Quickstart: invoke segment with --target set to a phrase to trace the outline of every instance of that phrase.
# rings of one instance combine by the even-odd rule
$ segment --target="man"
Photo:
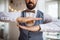
[[[19,16],[19,13],[16,13],[17,15],[14,14],[13,13],[9,13],[9,15],[6,13],[7,17],[9,18],[9,20],[11,20],[11,21],[15,21],[13,20],[14,18],[16,19],[17,18],[17,22],[19,23],[18,26],[20,30],[20,37],[19,37],[19,40],[43,40],[43,38],[42,35],[44,31],[58,31],[59,32],[60,31],[60,20],[56,20],[56,21],[54,21],[55,19],[53,20],[53,19],[51,19],[51,17],[49,17],[50,16],[42,13],[41,11],[35,9],[38,0],[25,0],[26,6],[27,6],[27,9],[23,11],[23,12],[21,13],[21,17],[17,18],[17,15]],[[26,22],[31,20],[35,21],[35,24],[32,26],[31,27],[26,26],[24,23],[20,23],[20,22]],[[30,13],[31,14],[31,13],[34,13],[35,18],[34,17],[28,17],[28,14],[25,13]],[[4,14],[2,13],[1,14],[3,14],[2,16],[0,15],[0,17],[1,17],[0,20],[3,20],[1,19],[2,17],[5,13]],[[50,22],[51,23],[43,24],[43,23]],[[51,22],[51,21],[54,21],[54,22]],[[12,16],[11,14],[13,14]],[[10,18],[8,16],[10,16]],[[27,14],[27,17],[26,17]],[[25,19],[23,20],[23,19]],[[14,15],[14,16],[13,16]],[[31,15],[30,15],[31,16]],[[32,15],[33,16],[33,15]],[[15,18],[16,17],[16,18]],[[12,19],[12,20],[11,19]],[[5,21],[5,20],[4,20]]]
[[[32,13],[33,14],[33,12],[34,12],[34,14],[38,14],[36,15],[37,16],[37,18],[32,18],[32,17],[29,17],[29,20],[36,20],[36,23],[35,23],[36,26],[33,26],[33,28],[30,27],[31,30],[29,30],[29,29],[25,30],[24,26],[25,26],[25,24],[21,24],[21,23],[19,23],[20,25],[19,25],[20,27],[19,28],[20,29],[20,37],[19,37],[19,40],[43,40],[43,38],[42,38],[42,32],[33,32],[33,31],[39,31],[39,30],[42,30],[40,29],[39,24],[42,24],[43,23],[43,20],[41,20],[41,23],[39,18],[43,18],[43,13],[38,10],[37,13],[36,13],[36,10],[33,9],[36,7],[36,4],[37,4],[37,0],[25,0],[25,3],[26,3],[27,9],[22,12],[22,17],[25,17],[27,15],[28,16],[27,14],[24,13],[30,13],[31,14]],[[21,21],[22,23],[21,18],[17,18],[17,20],[19,22]],[[23,25],[23,26],[20,26],[20,25]],[[27,28],[28,26],[26,26]],[[21,27],[23,27],[22,29]],[[33,11],[31,12],[31,11]],[[34,12],[35,11],[35,12]],[[41,15],[40,14],[41,14]],[[31,15],[32,16],[32,15]],[[35,16],[35,15],[34,15]],[[27,20],[28,21],[28,20]],[[23,28],[24,28],[24,29]],[[35,28],[35,29],[34,29]],[[33,30],[32,30],[33,29]]]
[[[56,24],[54,24],[54,22],[51,23],[48,23],[48,24],[41,24],[44,23],[43,17],[45,17],[46,15],[44,16],[43,13],[40,11],[39,10],[35,10],[35,8],[38,0],[25,0],[26,6],[28,8],[22,12],[22,15],[21,16],[22,18],[17,18],[17,21],[20,24],[18,26],[20,30],[20,37],[19,37],[19,40],[43,40],[42,34],[44,33],[42,31],[60,31],[60,30],[58,30],[59,29],[59,27],[58,28]],[[35,23],[34,26],[31,26],[29,27],[24,24],[24,23],[20,23],[20,22],[26,22],[26,21],[29,21],[32,20],[35,21]],[[32,17],[27,17],[28,19],[25,18],[26,19],[26,21],[24,20],[24,17],[26,17],[26,14],[28,16],[26,13],[30,13],[31,14],[31,13],[35,13],[34,17],[35,16],[35,18]],[[53,21],[50,19],[46,21],[45,22],[50,22],[50,21]],[[49,27],[49,26],[52,26],[53,28]],[[52,25],[54,25],[53,27]],[[56,26],[56,28],[54,26]],[[53,30],[55,28],[55,30]],[[50,17],[50,18],[52,18]],[[35,12],[34,12],[35,11]],[[42,18],[42,19],[41,18]],[[56,22],[55,23],[56,23]],[[57,29],[56,29],[57,28]]]

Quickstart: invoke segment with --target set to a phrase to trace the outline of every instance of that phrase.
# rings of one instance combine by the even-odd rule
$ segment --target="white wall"
[[[8,12],[8,0],[0,0],[0,12]]]
[[[38,0],[37,6],[37,10],[38,9],[44,13],[45,13],[45,0]]]
[[[58,15],[59,17],[58,18],[60,19],[60,0],[58,2]]]
[[[5,7],[4,4],[4,0],[0,0],[0,11],[4,11]]]
[[[57,0],[45,0],[48,1],[59,1]]]
[[[50,15],[49,16],[53,17],[54,18],[58,18],[58,1],[48,1],[50,2],[46,2],[46,13]],[[55,14],[55,15],[54,16],[54,14]]]

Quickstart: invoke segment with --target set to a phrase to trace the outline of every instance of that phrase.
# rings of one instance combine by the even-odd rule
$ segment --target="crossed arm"
[[[17,26],[20,28],[30,31],[34,31],[32,32],[37,31],[41,30],[40,26],[39,25],[35,26],[22,26],[18,24]],[[33,21],[38,20],[42,20],[42,18],[34,18],[28,17],[30,18],[17,18],[17,22],[25,22],[33,20]]]
[[[55,18],[52,22],[50,18],[49,17],[49,20],[44,20],[47,21],[48,21],[48,23],[42,24],[36,26],[32,26],[30,27],[18,25],[18,27],[19,27],[26,30],[36,32],[34,31],[39,31],[39,30],[43,32],[47,31],[48,32],[60,32],[60,20],[55,20]],[[41,17],[40,19],[38,18],[37,18],[33,19],[35,18],[31,18],[27,20],[41,20]],[[18,19],[19,19],[19,18],[18,17]],[[17,21],[18,21],[18,20],[17,19]]]
[[[55,19],[51,22],[51,17],[48,17],[48,15],[43,16],[46,18],[45,19],[45,23],[47,24],[42,24],[38,25],[35,27],[36,26],[28,27],[27,27],[19,25],[17,26],[19,27],[26,30],[31,31],[33,31],[34,32],[39,30],[44,32],[45,31],[52,31],[50,32],[54,31],[53,32],[57,31],[60,32],[60,20],[56,20],[55,22]],[[42,20],[38,18],[36,18],[38,19],[34,18],[32,18],[28,19],[29,20]],[[18,19],[17,22],[21,22],[22,21],[18,21],[22,18],[16,18]],[[10,19],[12,18],[7,17],[9,18],[9,19],[8,23],[10,21],[14,21]],[[0,15],[0,18],[4,16],[2,16]],[[15,18],[15,16],[14,14],[13,18]],[[24,18],[25,22],[28,21],[26,20],[25,20]],[[1,14],[5,15],[2,13],[1,13]],[[10,12],[9,14],[11,14]],[[5,21],[4,19],[3,21]],[[24,22],[23,20],[22,22]],[[47,21],[48,23],[46,23]],[[18,15],[19,13],[18,14],[16,13]],[[19,16],[16,16],[17,17]],[[3,19],[1,19],[1,20],[2,20]],[[7,21],[7,20],[6,19],[6,21]],[[46,17],[45,17],[45,16],[46,16]],[[49,23],[49,22],[50,22],[50,23]]]

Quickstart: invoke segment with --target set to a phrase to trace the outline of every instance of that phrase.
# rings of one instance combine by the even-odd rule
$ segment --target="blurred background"
[[[60,18],[60,0],[38,0],[37,7],[35,8],[40,10],[44,13],[46,13],[50,15],[50,16],[55,18],[58,19]],[[19,34],[19,29],[16,27],[16,23],[12,22],[0,22],[0,40],[18,40]],[[6,15],[6,12],[13,13],[14,14],[18,12],[20,12],[25,9],[26,9],[25,1],[23,0],[0,0],[0,13],[5,12]],[[43,35],[44,40],[60,40],[60,32],[44,32]]]

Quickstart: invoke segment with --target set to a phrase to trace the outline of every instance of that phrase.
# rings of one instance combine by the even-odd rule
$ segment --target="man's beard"
[[[31,2],[27,3],[29,4],[26,3],[27,8],[31,10],[35,8],[36,7],[36,3],[35,5]],[[33,5],[30,5],[31,4]]]

